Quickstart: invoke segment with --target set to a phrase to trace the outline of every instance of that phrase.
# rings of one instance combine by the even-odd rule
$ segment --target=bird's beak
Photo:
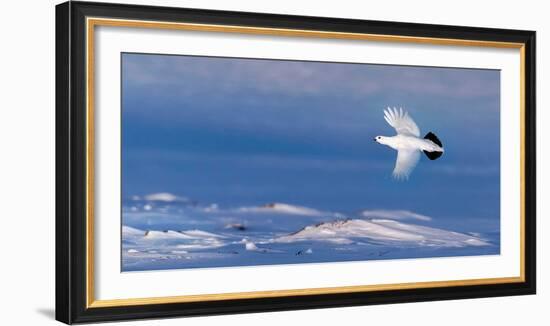
[[[372,138],[374,139],[372,140],[376,142],[376,138]]]

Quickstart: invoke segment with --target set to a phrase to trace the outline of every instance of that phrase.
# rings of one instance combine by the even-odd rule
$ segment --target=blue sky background
[[[406,209],[433,217],[432,226],[447,227],[457,231],[474,229],[484,232],[499,232],[500,121],[500,72],[493,70],[483,70],[266,60],[137,54],[123,53],[122,58],[122,198],[158,192],[169,192],[204,202],[235,207],[280,202],[332,211],[351,212],[367,209]],[[395,181],[391,176],[397,152],[372,141],[375,135],[394,135],[395,131],[383,120],[383,110],[388,106],[404,107],[419,125],[422,135],[432,131],[442,140],[446,153],[437,161],[429,161],[424,155],[408,181]]]

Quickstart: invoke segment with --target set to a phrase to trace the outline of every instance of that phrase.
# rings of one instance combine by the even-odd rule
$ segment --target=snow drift
[[[457,247],[472,246],[484,246],[489,244],[483,239],[473,236],[441,229],[404,223],[383,219],[361,220],[363,219],[348,219],[322,223],[316,225],[308,226],[297,232],[274,239],[273,242],[288,243],[300,241],[324,241],[336,243],[347,244],[363,240],[388,245],[421,246]]]

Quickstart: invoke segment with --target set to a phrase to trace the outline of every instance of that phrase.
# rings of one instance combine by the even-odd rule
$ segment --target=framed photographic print
[[[283,310],[528,294],[535,292],[535,31],[526,31],[128,5],[71,2],[56,6],[56,319],[66,323]]]

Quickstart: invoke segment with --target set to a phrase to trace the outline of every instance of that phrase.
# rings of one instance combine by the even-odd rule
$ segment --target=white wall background
[[[0,11],[0,270],[0,325],[41,325],[54,324],[54,169],[55,164],[54,153],[54,5],[60,1],[29,0],[3,2]],[[165,0],[136,0],[131,2],[137,3],[214,9],[413,22],[537,30],[538,77],[538,167],[550,165],[549,149],[545,142],[550,136],[550,128],[544,128],[550,121],[550,99],[546,91],[550,86],[550,23],[544,1],[527,0],[510,2],[469,0],[452,1],[354,1],[350,0],[324,1],[273,0],[269,1],[224,0],[191,0],[187,1]],[[550,299],[550,284],[548,280],[548,256],[542,257],[550,248],[550,241],[544,237],[547,226],[545,219],[550,213],[550,187],[545,186],[550,180],[549,170],[538,168],[538,292],[536,296],[512,297],[389,305],[195,318],[131,322],[123,325],[178,325],[184,322],[188,325],[217,325],[237,323],[241,325],[295,325],[302,323],[321,325],[347,324],[420,325],[504,325],[513,324],[544,325],[550,322],[548,303]]]

